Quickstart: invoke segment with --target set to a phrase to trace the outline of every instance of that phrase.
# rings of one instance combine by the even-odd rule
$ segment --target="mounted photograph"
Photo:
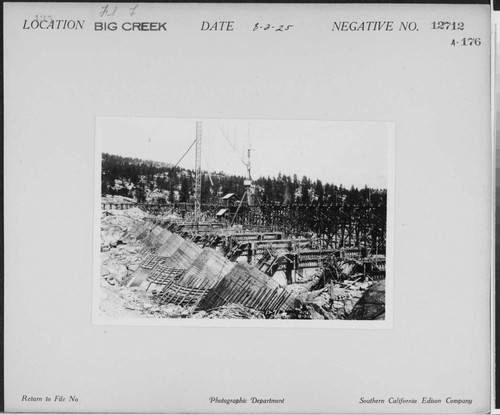
[[[141,322],[159,324],[166,322],[249,320],[265,325],[272,320],[336,321],[341,323],[386,320],[392,274],[391,270],[394,125],[386,122],[344,121],[106,117],[96,117],[96,184],[93,306],[93,322]]]

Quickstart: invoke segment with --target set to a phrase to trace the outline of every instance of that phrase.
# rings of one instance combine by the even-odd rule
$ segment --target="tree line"
[[[139,202],[154,201],[159,203],[174,202],[189,202],[193,200],[195,187],[195,174],[194,170],[175,167],[167,164],[103,153],[102,158],[101,195],[119,195],[133,198]],[[352,203],[361,204],[369,202],[375,204],[385,204],[386,198],[386,189],[358,188],[353,186],[349,188],[319,180],[312,180],[306,176],[286,175],[280,173],[275,177],[261,177],[254,180],[257,201],[261,203],[310,204],[314,203],[323,204],[337,204]],[[227,193],[234,193],[240,198],[245,191],[244,180],[243,176],[225,174],[221,172],[209,172],[204,171],[201,180],[201,203],[220,203],[220,198]]]

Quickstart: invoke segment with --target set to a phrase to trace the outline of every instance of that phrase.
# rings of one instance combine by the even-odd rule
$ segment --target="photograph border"
[[[97,135],[97,123],[99,118],[161,118],[159,117],[129,116],[94,116],[95,175],[94,179],[94,218],[93,269],[91,294],[92,316],[92,325],[117,326],[183,327],[227,327],[242,328],[246,327],[257,328],[324,328],[347,329],[393,329],[393,321],[394,248],[395,162],[396,123],[391,121],[357,120],[293,119],[288,120],[260,118],[258,120],[266,121],[309,121],[347,123],[362,122],[387,124],[387,199],[386,236],[386,259],[385,316],[384,320],[328,320],[284,319],[200,319],[178,318],[117,318],[101,316],[99,308],[100,302],[100,239],[102,148],[100,139]],[[214,120],[219,118],[199,117],[160,117],[167,119],[173,119]],[[223,118],[229,120],[257,120],[252,118]]]

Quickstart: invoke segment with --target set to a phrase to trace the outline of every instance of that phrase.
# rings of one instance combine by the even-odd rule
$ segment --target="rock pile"
[[[228,304],[210,311],[200,311],[194,314],[193,314],[192,318],[199,319],[243,319],[263,319],[265,318],[264,314],[258,311],[244,306],[240,304]]]
[[[360,282],[346,281],[342,283],[328,284],[317,290],[311,290],[318,281],[318,277],[308,283],[302,284],[292,284],[286,288],[293,291],[297,294],[294,311],[290,313],[288,318],[307,319],[350,319],[355,306],[373,283],[372,281]],[[366,314],[366,318],[359,319],[370,319],[372,314]]]
[[[105,251],[121,242],[121,239],[125,232],[135,223],[139,221],[142,221],[148,217],[148,214],[137,208],[131,208],[124,210],[107,210],[102,212],[101,217],[101,251]]]

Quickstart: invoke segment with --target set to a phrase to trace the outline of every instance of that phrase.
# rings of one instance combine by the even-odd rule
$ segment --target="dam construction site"
[[[256,231],[250,225],[234,224],[230,226],[219,221],[201,221],[196,224],[183,220],[172,208],[164,215],[151,214],[133,204],[115,204],[103,203],[101,222],[101,311],[108,316],[128,316],[190,318],[337,319],[383,319],[385,311],[385,257],[383,240],[379,241],[375,251],[372,246],[375,238],[345,223],[341,225],[333,238],[313,233],[292,234],[277,230],[281,226],[270,226],[266,231],[261,224]],[[313,207],[310,211],[320,213],[322,209]]]
[[[277,202],[266,197],[258,181],[252,179],[250,168],[250,150],[248,150],[247,167],[248,177],[244,178],[243,185],[208,202],[201,197],[202,172],[200,163],[201,151],[201,122],[196,122],[196,139],[196,158],[192,196],[183,202],[175,198],[170,183],[170,200],[150,200],[108,193],[103,189],[100,205],[100,246],[99,315],[107,318],[212,319],[385,320],[386,234],[386,193],[379,197],[368,189],[356,198],[338,193],[334,198],[316,197],[302,190],[303,197]]]

